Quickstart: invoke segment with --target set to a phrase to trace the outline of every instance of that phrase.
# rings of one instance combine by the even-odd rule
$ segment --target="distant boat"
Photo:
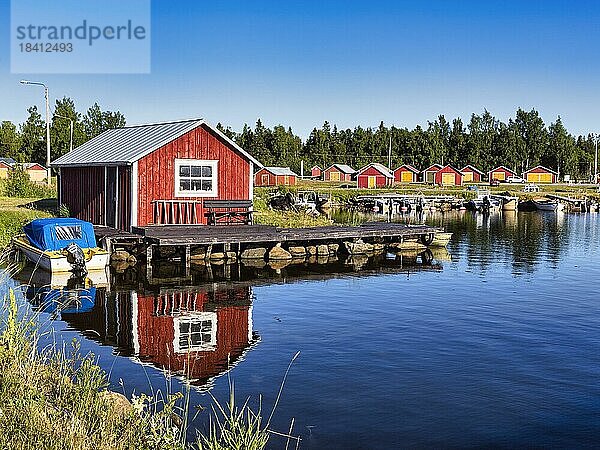
[[[538,210],[543,211],[554,211],[561,210],[559,202],[555,200],[543,199],[533,199],[532,202]]]
[[[91,223],[71,218],[47,218],[45,219],[36,219],[23,227],[24,234],[13,238],[13,246],[25,256],[28,260],[52,273],[61,272],[73,272],[83,276],[89,271],[105,269],[109,261],[109,253],[97,246],[93,227]]]

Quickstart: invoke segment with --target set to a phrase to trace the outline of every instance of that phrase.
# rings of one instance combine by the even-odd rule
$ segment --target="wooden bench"
[[[248,200],[204,200],[204,207],[206,210],[205,215],[207,218],[208,225],[237,225],[241,224],[250,225],[252,224],[252,201]]]

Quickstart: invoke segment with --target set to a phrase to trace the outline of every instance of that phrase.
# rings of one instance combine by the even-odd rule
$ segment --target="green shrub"
[[[25,198],[36,197],[40,198],[45,197],[56,197],[56,186],[52,185],[50,186],[33,183],[25,170],[19,166],[12,168],[9,172],[7,180],[2,184],[3,191],[3,195],[10,197],[16,197]]]

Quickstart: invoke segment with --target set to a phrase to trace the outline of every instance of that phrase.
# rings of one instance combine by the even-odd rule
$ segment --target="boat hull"
[[[40,267],[52,273],[67,272],[72,272],[72,267],[66,257],[58,252],[44,251],[32,246],[24,236],[19,236],[13,239],[13,246],[18,250],[30,261]],[[105,269],[109,262],[109,253],[104,250],[99,248],[93,249],[84,249],[84,253],[88,253],[92,255],[88,260],[86,257],[86,267],[88,271],[95,271]]]
[[[558,202],[542,202],[534,200],[533,201],[533,202],[536,208],[541,211],[550,211],[555,212],[558,208]]]

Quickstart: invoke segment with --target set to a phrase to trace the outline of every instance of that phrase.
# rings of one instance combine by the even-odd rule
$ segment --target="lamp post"
[[[70,117],[61,115],[55,114],[56,117],[66,119],[70,121],[70,150],[68,151],[72,151],[73,149],[73,137],[74,121]]]
[[[600,136],[596,133],[595,140],[595,152],[594,169],[594,173],[593,178],[594,176],[593,182],[594,184],[598,183],[598,140]]]
[[[50,186],[51,184],[51,179],[50,156],[50,134],[49,111],[49,96],[48,87],[44,83],[26,80],[21,80],[20,83],[26,85],[38,85],[44,88],[45,101],[46,111],[46,150],[47,180],[47,185]]]

